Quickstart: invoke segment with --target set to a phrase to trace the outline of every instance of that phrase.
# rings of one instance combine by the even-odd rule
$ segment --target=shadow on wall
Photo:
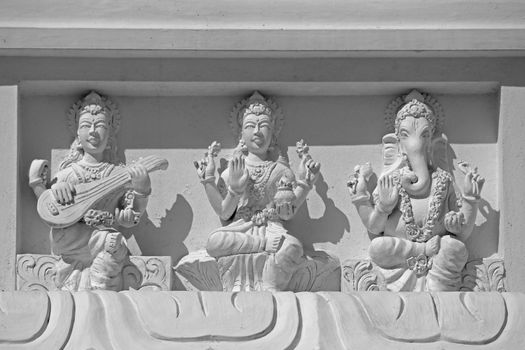
[[[327,196],[328,189],[328,185],[321,174],[315,185],[315,190],[322,200],[325,208],[323,215],[319,218],[312,220],[306,201],[301,207],[295,216],[290,222],[285,224],[290,233],[300,239],[303,244],[305,250],[313,250],[313,243],[329,242],[335,244],[339,242],[345,232],[350,232],[350,224],[346,215],[340,209],[336,207],[334,201]]]
[[[476,251],[476,256],[471,256],[471,258],[484,258],[489,257],[498,252],[498,234],[494,232],[493,227],[499,227],[500,212],[493,209],[489,202],[482,198],[481,198],[478,211],[478,216],[480,215],[486,220],[480,225],[476,225],[471,235],[467,241],[467,245],[469,248],[469,252]],[[487,244],[488,241],[492,244]]]
[[[193,211],[189,203],[182,195],[178,194],[176,200],[171,208],[167,210],[165,215],[161,220],[158,228],[148,216],[147,211],[141,219],[141,223],[137,226],[129,230],[134,234],[138,245],[142,251],[142,255],[146,255],[171,256],[173,265],[174,265],[184,256],[188,254],[188,250],[184,242],[190,231],[193,220]],[[150,244],[153,240],[156,244]]]

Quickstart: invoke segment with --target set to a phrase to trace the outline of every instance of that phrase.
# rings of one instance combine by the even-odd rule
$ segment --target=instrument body
[[[63,205],[57,202],[53,194],[51,189],[45,190],[39,197],[37,205],[37,209],[38,213],[44,222],[53,228],[64,228],[72,225],[80,221],[87,211],[95,207],[98,202],[118,193],[123,191],[131,186],[131,177],[126,167],[123,167],[114,169],[110,176],[102,179],[87,183],[83,183],[75,185],[75,193],[73,203]],[[156,156],[148,156],[138,160],[137,163],[144,165],[148,172],[167,169],[168,165],[167,160]]]

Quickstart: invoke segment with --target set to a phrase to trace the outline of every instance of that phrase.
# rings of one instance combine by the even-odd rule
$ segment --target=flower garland
[[[398,181],[399,193],[401,199],[400,204],[400,210],[402,214],[402,218],[405,223],[405,231],[409,239],[416,242],[427,242],[433,235],[433,229],[439,217],[440,210],[446,198],[446,194],[449,184],[452,180],[451,174],[439,168],[437,168],[432,174],[432,178],[431,199],[426,222],[423,227],[419,227],[415,222],[412,205],[411,202],[410,197],[406,191],[400,184],[401,175],[397,177]]]

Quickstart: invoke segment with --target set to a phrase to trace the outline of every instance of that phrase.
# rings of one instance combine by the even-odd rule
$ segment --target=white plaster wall
[[[225,149],[220,155],[227,158],[229,149],[236,144],[228,125],[228,118],[231,108],[242,96],[212,96],[140,97],[113,96],[123,115],[119,144],[127,159],[132,160],[147,154],[155,154],[168,158],[171,167],[166,171],[152,174],[153,190],[147,212],[140,225],[132,230],[144,255],[171,255],[176,261],[188,252],[203,248],[209,232],[220,224],[207,201],[204,191],[195,174],[191,161],[200,158],[211,140],[219,140]],[[383,119],[383,110],[395,95],[352,96],[275,96],[287,117],[280,139],[282,145],[289,147],[288,152],[293,168],[298,164],[294,143],[302,137],[311,145],[311,155],[322,163],[323,176],[294,220],[288,225],[291,232],[302,238],[306,247],[322,248],[333,252],[341,258],[363,258],[367,256],[368,238],[366,232],[349,200],[345,182],[355,164],[370,161],[379,171],[381,158],[380,138],[386,132]],[[478,164],[481,173],[487,178],[483,194],[483,200],[475,231],[468,243],[473,257],[486,257],[498,252],[499,208],[497,194],[497,166],[498,105],[496,94],[464,95],[436,95],[447,113],[445,129],[457,158]],[[21,127],[20,182],[27,183],[27,171],[32,158],[50,158],[69,146],[71,139],[65,123],[65,111],[80,97],[76,95],[31,96],[22,96],[20,123]],[[39,219],[35,209],[36,201],[29,187],[21,185],[21,253],[49,253],[48,229]]]

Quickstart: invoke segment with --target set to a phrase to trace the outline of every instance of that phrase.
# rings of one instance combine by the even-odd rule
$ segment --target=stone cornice
[[[468,1],[446,0],[431,2],[416,0],[401,0],[394,3],[386,0],[366,1],[311,1],[271,0],[264,3],[232,1],[219,4],[210,0],[196,2],[188,0],[174,2],[166,0],[156,1],[154,5],[145,5],[139,1],[116,1],[110,6],[105,3],[76,4],[61,0],[54,0],[39,4],[10,1],[3,5],[0,15],[0,54],[9,54],[11,50],[25,49],[30,54],[42,50],[88,50],[89,55],[100,55],[99,50],[120,50],[143,51],[158,50],[167,55],[174,51],[209,52],[209,56],[231,52],[249,52],[253,55],[263,52],[294,52],[298,55],[311,52],[336,53],[348,53],[397,51],[417,53],[424,51],[437,51],[451,54],[456,51],[489,53],[493,51],[504,51],[506,55],[520,54],[525,48],[525,4],[509,0],[489,1]]]

